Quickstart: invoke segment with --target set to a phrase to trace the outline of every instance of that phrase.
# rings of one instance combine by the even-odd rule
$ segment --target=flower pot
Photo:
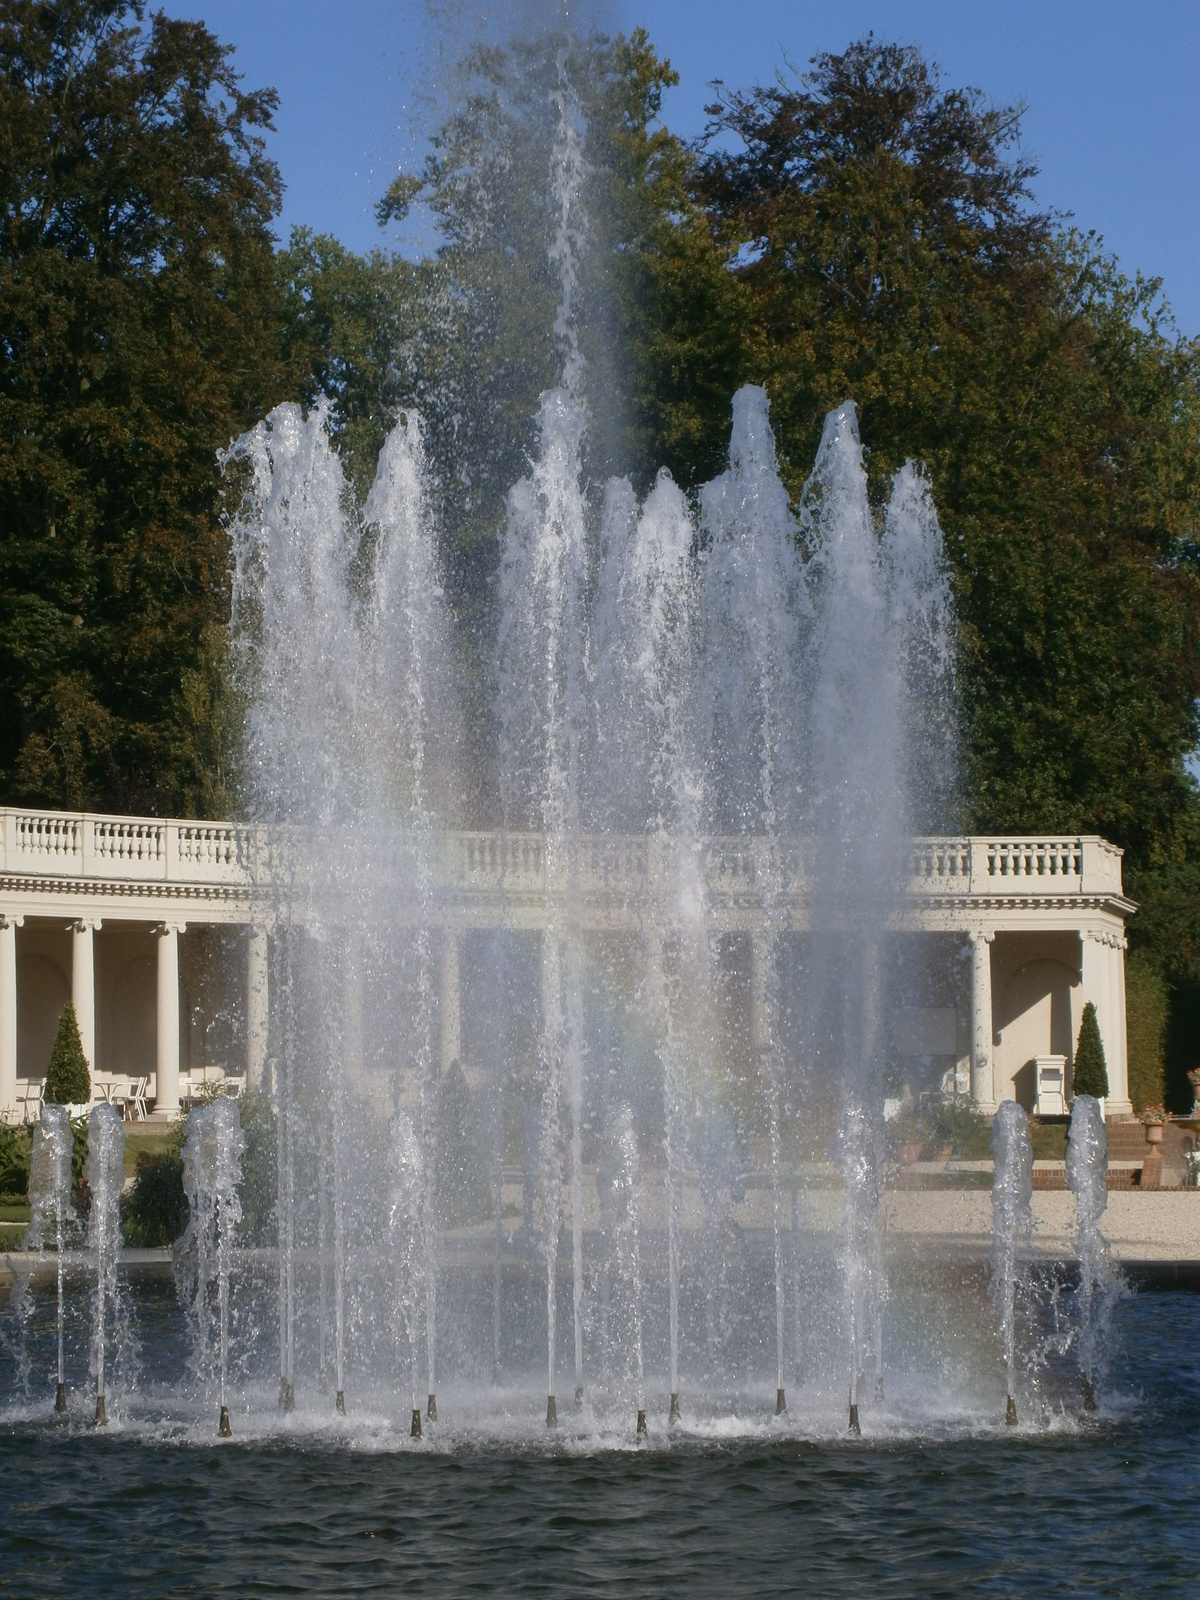
[[[949,1143],[943,1143],[936,1147],[934,1159],[940,1163],[945,1164],[951,1160],[953,1152],[953,1146]]]
[[[919,1160],[923,1144],[919,1141],[907,1141],[898,1145],[896,1149],[896,1157],[901,1165],[912,1165]]]
[[[1163,1142],[1164,1136],[1164,1125],[1160,1123],[1145,1125],[1145,1136],[1148,1143],[1153,1144],[1159,1144]]]

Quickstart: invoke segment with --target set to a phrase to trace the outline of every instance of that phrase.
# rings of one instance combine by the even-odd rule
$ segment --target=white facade
[[[228,1066],[258,1082],[269,1050],[268,949],[277,912],[263,831],[242,825],[44,812],[0,809],[0,1114],[13,1115],[20,1103],[18,1083],[43,1077],[62,1005],[72,999],[93,1071],[149,1076],[158,1116],[178,1116],[180,1068],[203,1066],[219,1031]],[[945,837],[913,841],[909,888],[892,920],[895,933],[956,935],[971,969],[968,1015],[948,1006],[911,1010],[892,1018],[891,1035],[901,1053],[952,1058],[958,1083],[985,1112],[1011,1097],[1033,1108],[1037,1058],[1061,1054],[1070,1063],[1084,1004],[1095,1002],[1108,1062],[1111,1114],[1129,1113],[1124,994],[1124,920],[1135,908],[1121,893],[1121,852],[1094,835],[1069,838]],[[535,930],[546,925],[547,866],[543,840],[537,835],[454,833],[441,836],[435,916],[441,928],[441,1051],[445,1063],[461,1051],[459,941],[473,931],[499,928]],[[583,841],[572,916],[583,931],[642,934],[641,907],[670,847],[655,839],[595,837]],[[705,844],[709,918],[714,935],[749,936],[754,961],[761,962],[763,840],[719,839]],[[782,863],[792,933],[807,931],[805,845],[797,845]],[[356,937],[352,909],[346,907],[346,939]],[[406,904],[397,901],[396,925],[406,922]]]

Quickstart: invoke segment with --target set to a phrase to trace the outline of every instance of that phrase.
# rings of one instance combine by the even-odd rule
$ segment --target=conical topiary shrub
[[[46,1075],[44,1099],[48,1104],[87,1105],[92,1097],[89,1066],[83,1051],[81,1038],[73,1005],[69,1002],[62,1011],[56,1037]]]
[[[1075,1095],[1086,1094],[1099,1098],[1107,1097],[1109,1090],[1105,1057],[1095,1005],[1089,1001],[1084,1007],[1074,1060],[1073,1077],[1073,1091]]]

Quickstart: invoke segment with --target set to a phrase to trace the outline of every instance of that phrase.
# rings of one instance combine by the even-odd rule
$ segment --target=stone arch
[[[1070,1061],[1072,1054],[1070,991],[1079,974],[1060,960],[1037,958],[1024,963],[1008,978],[996,1009],[996,1064],[995,1091],[997,1100],[1015,1099],[1031,1112],[1036,1092],[1034,1059],[1040,1055],[1060,1054]]]

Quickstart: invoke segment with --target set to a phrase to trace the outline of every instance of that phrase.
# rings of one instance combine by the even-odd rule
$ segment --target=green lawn
[[[124,1163],[126,1178],[135,1176],[138,1155],[143,1152],[149,1155],[158,1155],[166,1153],[173,1143],[174,1135],[170,1132],[145,1135],[127,1136],[124,1147]]]
[[[1068,1126],[1067,1122],[1041,1123],[1031,1120],[1030,1131],[1033,1153],[1035,1160],[1061,1160],[1065,1158],[1067,1140]]]

